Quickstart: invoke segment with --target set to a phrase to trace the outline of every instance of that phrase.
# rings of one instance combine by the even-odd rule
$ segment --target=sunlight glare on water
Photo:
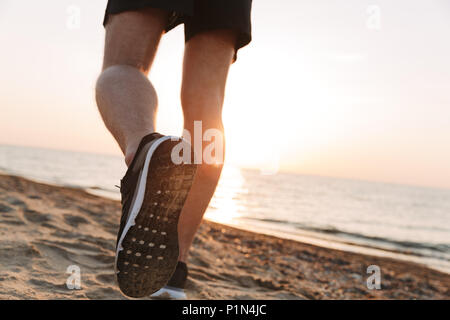
[[[248,192],[243,188],[244,184],[244,179],[239,168],[225,164],[222,173],[221,177],[214,196],[211,201],[205,216],[209,220],[221,223],[230,223],[241,216],[240,206],[237,200],[240,194]]]

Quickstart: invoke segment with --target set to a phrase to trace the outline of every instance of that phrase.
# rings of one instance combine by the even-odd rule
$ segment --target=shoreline
[[[350,240],[345,240],[338,237],[330,237],[324,233],[302,230],[296,234],[268,228],[260,228],[252,226],[248,223],[227,223],[211,219],[206,216],[203,220],[236,228],[240,230],[256,233],[313,245],[319,247],[356,253],[373,256],[384,257],[409,262],[413,262],[450,275],[450,264],[441,259],[418,254],[414,252],[400,251],[394,248],[384,248],[380,246],[354,242]],[[116,201],[120,201],[120,195],[116,195],[112,196],[110,191],[100,190],[93,188],[89,188],[66,186],[83,190],[90,194]],[[59,186],[46,181],[41,181],[41,183]],[[0,170],[0,175],[3,173]]]
[[[410,253],[399,251],[394,249],[390,249],[374,246],[366,245],[340,239],[335,239],[323,237],[321,233],[315,234],[310,234],[306,235],[300,234],[291,234],[287,233],[282,235],[280,231],[276,230],[272,232],[264,230],[257,231],[256,228],[245,225],[240,226],[236,224],[219,222],[205,218],[207,221],[235,228],[240,230],[264,235],[271,236],[285,240],[291,240],[299,243],[312,245],[321,248],[347,252],[370,256],[374,256],[384,258],[389,258],[394,260],[415,263],[433,270],[441,272],[450,275],[450,270],[445,262],[438,258],[432,258],[414,253]],[[428,263],[426,261],[434,261]]]
[[[384,257],[402,261],[418,263],[427,267],[450,275],[450,261],[436,257],[425,255],[412,251],[408,252],[407,249],[401,250],[393,247],[389,248],[380,245],[353,241],[349,239],[344,239],[340,237],[319,232],[304,230],[296,230],[296,232],[289,232],[275,229],[262,225],[258,225],[258,221],[253,221],[253,226],[249,223],[244,223],[226,222],[209,218],[207,213],[204,220],[236,228],[243,231],[247,231],[256,233],[313,245],[324,248],[339,250],[373,256]],[[80,188],[83,190],[94,195],[113,200],[120,200],[120,195],[112,195],[104,190],[99,190],[91,188]],[[373,238],[365,238],[369,240],[374,240]],[[384,240],[380,238],[375,240]]]
[[[391,258],[423,264],[435,270],[450,274],[450,262],[448,252],[437,250],[426,243],[415,243],[412,237],[404,241],[395,240],[395,238],[378,238],[353,230],[354,233],[337,229],[319,229],[315,230],[306,224],[302,227],[291,226],[289,222],[285,224],[269,224],[244,214],[243,219],[229,220],[216,217],[211,209],[206,214],[205,219],[235,227],[245,230],[265,234],[272,235],[286,239],[293,239],[300,242],[307,243],[327,248]],[[0,169],[0,174],[21,176],[36,182],[57,186],[81,189],[95,195],[115,200],[120,200],[120,193],[114,188],[106,188],[97,180],[90,180],[85,175],[82,180],[72,179],[65,174],[69,173],[58,168],[56,175],[52,178],[49,173],[42,175],[39,169],[35,172],[31,169],[26,172]],[[121,176],[108,180],[108,186],[113,186]],[[70,170],[71,174],[76,176],[76,170]],[[90,183],[79,184],[80,181],[90,181]],[[34,166],[30,162],[29,169]],[[102,176],[108,175],[103,171]],[[95,176],[95,172],[89,173]]]
[[[192,299],[450,299],[450,275],[417,263],[342,251],[249,231],[205,220],[201,226],[188,262],[190,275],[187,285],[188,297]],[[120,216],[120,202],[93,195],[80,189],[61,187],[35,182],[19,177],[0,174],[0,299],[123,299],[115,283],[113,269],[115,237]],[[81,290],[68,290],[65,285],[67,266],[80,265],[82,286]],[[381,269],[381,290],[369,290],[366,285],[368,265],[378,265]]]

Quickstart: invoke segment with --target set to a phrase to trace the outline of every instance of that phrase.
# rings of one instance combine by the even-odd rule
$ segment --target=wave
[[[333,227],[327,227],[323,228],[310,226],[303,224],[275,219],[259,218],[246,217],[245,219],[259,221],[274,224],[287,225],[292,226],[299,230],[308,231],[323,234],[332,235],[338,238],[353,239],[357,239],[362,240],[367,243],[368,242],[376,243],[379,245],[383,244],[392,246],[396,248],[396,250],[389,250],[408,254],[412,254],[411,250],[427,250],[444,254],[450,254],[450,245],[445,243],[436,243],[438,244],[431,243],[407,241],[403,241],[394,239],[367,235],[359,233],[345,231],[337,229]],[[386,250],[386,248],[364,244],[366,246]],[[418,252],[414,252],[414,254],[424,256],[429,256]],[[397,250],[402,249],[404,250]]]
[[[370,236],[362,234],[349,232],[344,231],[333,228],[307,228],[307,230],[319,232],[328,234],[345,236],[347,237],[356,238],[389,244],[394,245],[400,247],[414,249],[428,250],[435,251],[443,253],[450,253],[450,245],[446,244],[433,244],[420,242],[404,241],[387,238],[378,237],[374,236]]]

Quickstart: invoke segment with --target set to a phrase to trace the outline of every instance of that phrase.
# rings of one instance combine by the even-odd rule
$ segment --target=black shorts
[[[104,25],[106,25],[109,14],[115,14],[126,11],[138,10],[143,8],[150,7],[168,10],[171,14],[165,31],[167,32],[180,24],[184,23],[185,27],[185,42],[198,33],[209,30],[224,29],[231,29],[237,31],[236,52],[251,41],[251,12],[252,0],[109,0],[107,6],[104,21]]]

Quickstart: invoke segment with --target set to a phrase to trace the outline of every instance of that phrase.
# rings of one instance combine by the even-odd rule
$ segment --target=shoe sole
[[[171,141],[170,137],[166,136],[156,140],[147,153],[144,165],[140,174],[129,216],[117,246],[115,268],[120,289],[126,296],[138,298],[150,295],[166,285],[176,268],[179,256],[178,239],[178,220],[194,178],[196,170],[196,164],[174,164],[171,158],[171,149],[181,141]],[[193,153],[191,149],[191,159],[193,159]]]

